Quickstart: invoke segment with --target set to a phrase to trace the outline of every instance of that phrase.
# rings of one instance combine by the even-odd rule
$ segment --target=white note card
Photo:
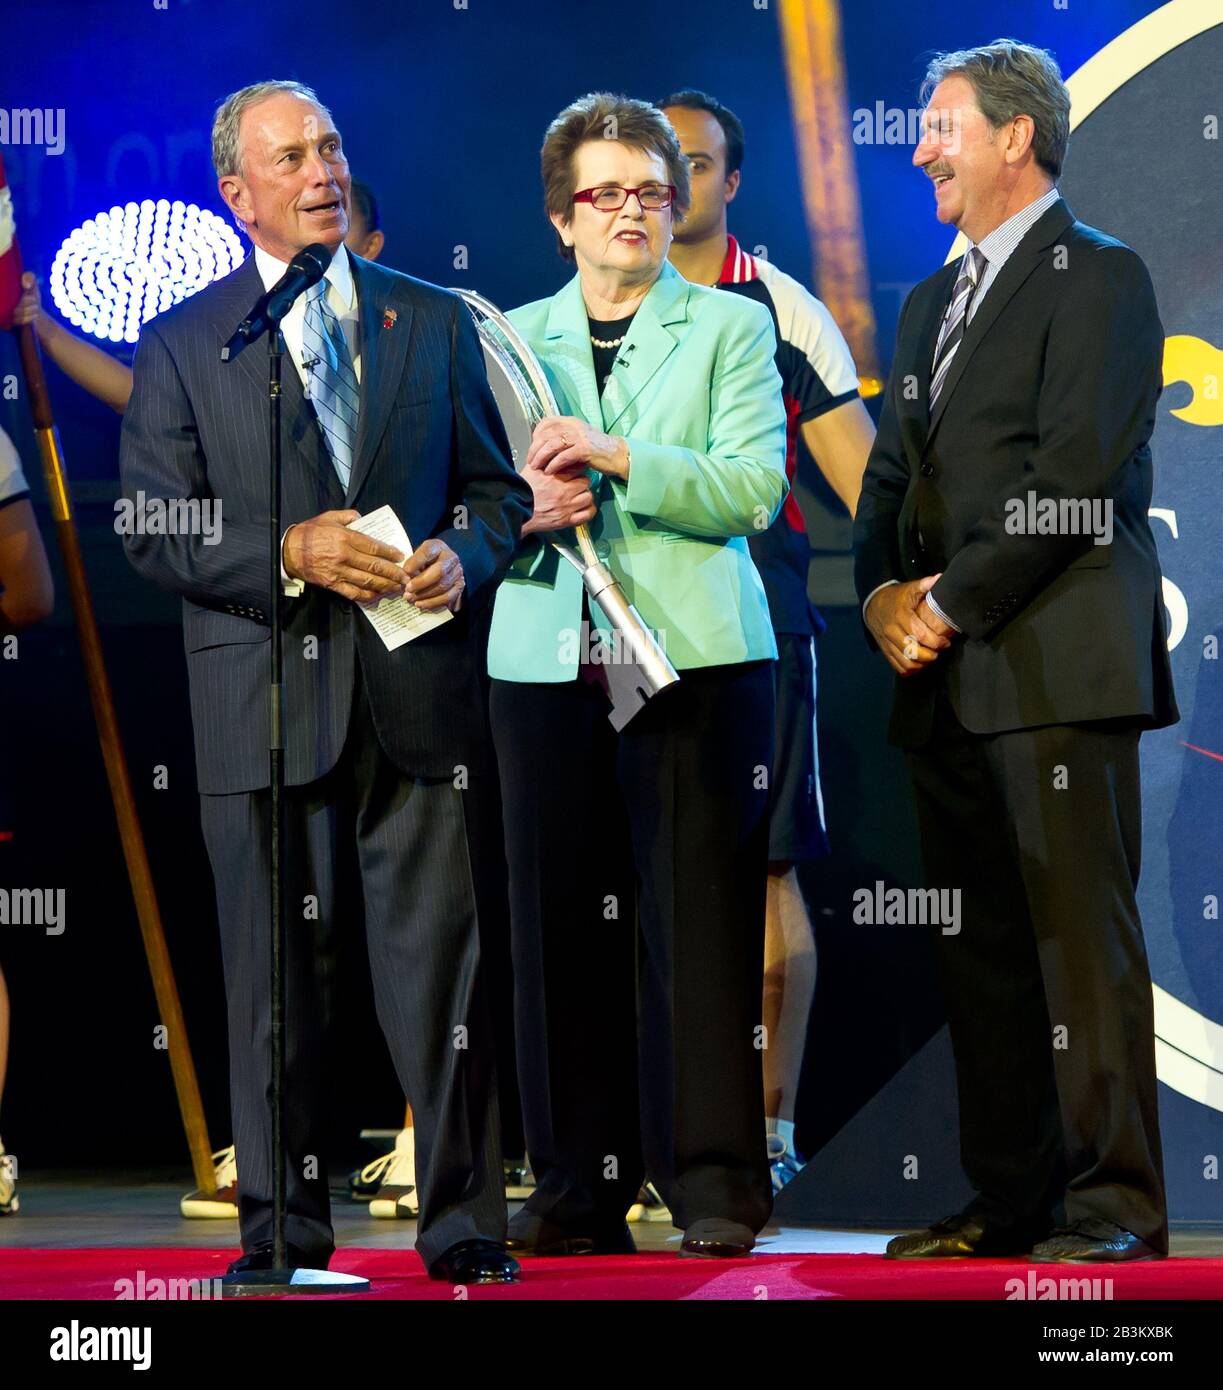
[[[453,615],[448,609],[422,610],[405,595],[391,595],[358,606],[373,626],[388,650],[394,650],[451,619]],[[392,506],[384,505],[350,523],[348,528],[396,548],[406,556],[412,554],[413,546]]]

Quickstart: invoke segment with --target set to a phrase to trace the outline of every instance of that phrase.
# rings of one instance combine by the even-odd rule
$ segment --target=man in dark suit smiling
[[[216,113],[212,146],[221,195],[255,245],[244,266],[144,327],[121,441],[124,496],[214,500],[221,535],[126,535],[128,557],[142,574],[182,597],[203,827],[215,878],[230,1020],[231,1088],[243,1254],[234,1269],[268,1267],[271,1257],[267,694],[271,603],[283,605],[287,856],[287,1234],[291,1264],[325,1264],[334,1249],[324,1164],[323,1043],[311,956],[312,919],[366,933],[379,1020],[415,1114],[420,1213],[416,1248],[433,1276],[453,1282],[506,1282],[517,1276],[504,1248],[505,1211],[492,1058],[483,998],[463,790],[484,749],[472,610],[486,604],[512,556],[532,501],[515,474],[468,310],[455,295],[353,256],[340,246],[348,227],[350,174],[331,114],[299,83],[265,82],[233,94]],[[266,365],[256,350],[222,365],[221,344],[299,250],[321,241],[335,253],[325,278],[285,316],[282,593],[268,587]],[[390,651],[355,603],[402,593],[423,609],[449,610],[450,620]],[[414,547],[409,555],[346,529],[359,515],[390,505]]]
[[[957,1071],[962,1161],[977,1196],[966,1211],[888,1246],[895,1258],[1031,1253],[1041,1261],[1146,1259],[1166,1254],[1168,1234],[1157,1111],[1151,987],[1135,893],[1140,855],[1139,732],[1177,720],[1166,649],[1159,563],[1147,516],[1152,490],[1151,436],[1160,387],[1163,337],[1150,278],[1139,256],[1112,237],[1077,222],[1056,189],[1069,132],[1069,97],[1051,54],[1003,39],[985,48],[940,56],[927,71],[923,133],[913,160],[932,180],[938,217],[968,238],[967,253],[914,288],[901,313],[893,370],[855,524],[856,575],[866,628],[898,675],[890,737],[909,751],[929,884],[962,890],[962,931],[935,934]]]

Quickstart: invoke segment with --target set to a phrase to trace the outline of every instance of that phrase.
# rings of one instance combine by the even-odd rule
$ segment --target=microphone
[[[261,296],[249,314],[238,327],[222,350],[221,361],[228,362],[237,357],[244,348],[280,323],[300,295],[323,278],[334,254],[323,244],[315,243],[298,252],[279,281]]]

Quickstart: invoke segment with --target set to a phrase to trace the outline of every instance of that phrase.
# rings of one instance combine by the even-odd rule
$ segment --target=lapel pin
[[[398,319],[397,311],[391,308],[385,308],[383,318],[382,325],[383,329],[389,329],[393,328]]]

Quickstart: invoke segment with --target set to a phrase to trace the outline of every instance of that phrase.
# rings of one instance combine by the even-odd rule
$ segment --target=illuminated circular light
[[[66,236],[54,260],[50,276],[50,292],[58,311],[71,323],[101,341],[136,343],[141,324],[232,271],[245,258],[242,243],[233,229],[217,215],[191,202],[146,199],[97,213]]]

